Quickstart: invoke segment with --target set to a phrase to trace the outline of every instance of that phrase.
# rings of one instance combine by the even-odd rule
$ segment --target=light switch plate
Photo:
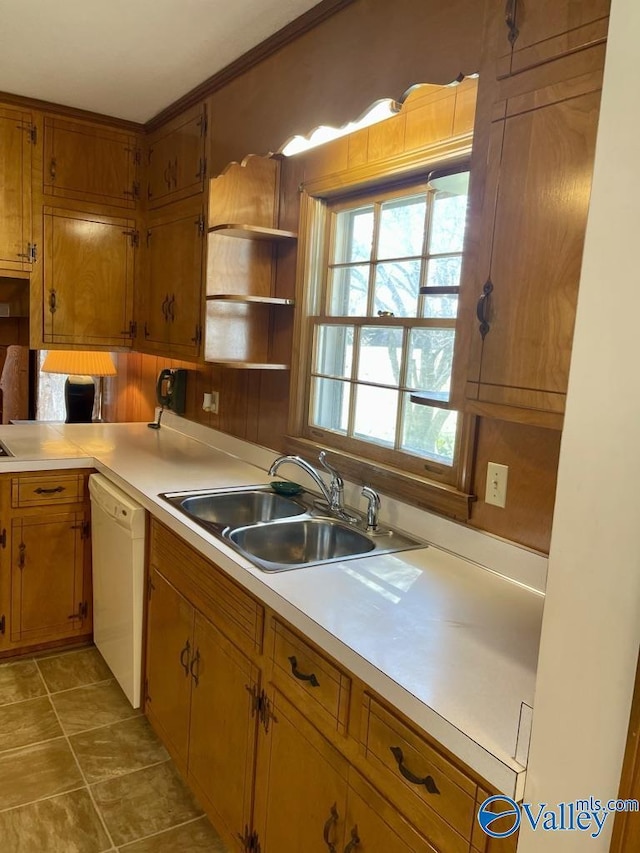
[[[506,504],[507,483],[509,467],[505,465],[489,462],[487,468],[487,474],[485,502],[489,504],[504,508]]]

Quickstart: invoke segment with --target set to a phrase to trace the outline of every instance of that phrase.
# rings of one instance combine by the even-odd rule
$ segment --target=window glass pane
[[[335,236],[334,263],[350,263],[362,261],[369,261],[371,253],[374,217],[373,206],[369,205],[358,209],[345,211],[335,214]]]
[[[402,354],[403,332],[402,328],[368,327],[363,327],[361,331],[358,368],[358,379],[388,385],[398,385],[402,361]]]
[[[397,317],[415,317],[417,312],[420,278],[421,261],[412,261],[379,263],[376,268],[374,298],[374,315],[380,316],[377,312],[390,312]]]
[[[454,341],[454,329],[414,329],[410,331],[407,383],[408,387],[416,390],[437,392],[448,391],[450,386]]]
[[[367,316],[367,303],[369,266],[335,268],[330,271],[330,294],[328,312],[329,316]]]
[[[430,239],[428,250],[430,254],[435,254],[462,251],[466,215],[469,172],[465,172],[434,179],[430,184],[435,191]]]
[[[381,208],[377,257],[381,259],[417,256],[421,255],[423,250],[426,207],[426,196],[411,197],[384,203]]]
[[[426,318],[439,318],[456,319],[458,310],[458,295],[439,295],[437,296],[431,296],[423,297],[423,303],[422,316]]]
[[[419,456],[425,457],[447,465],[453,465],[456,440],[457,412],[411,403],[409,394],[404,394],[404,414],[401,441],[401,449]]]
[[[356,402],[354,428],[354,435],[358,438],[370,441],[375,443],[393,447],[395,440],[397,413],[398,391],[362,385],[357,385],[356,390]]]
[[[351,385],[347,382],[331,379],[312,377],[312,388],[311,423],[319,427],[339,432],[346,434],[348,423],[349,404]]]
[[[437,258],[431,259],[428,264],[426,285],[430,287],[459,287],[461,270],[462,257],[459,255],[453,257]]]
[[[332,376],[350,378],[351,370],[353,351],[353,326],[329,326],[321,325],[316,328],[315,372]]]

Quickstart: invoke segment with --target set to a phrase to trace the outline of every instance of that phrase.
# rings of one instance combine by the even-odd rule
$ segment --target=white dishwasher
[[[89,477],[89,488],[91,496],[94,642],[134,708],[140,707],[145,530],[145,510],[102,475],[94,474]]]

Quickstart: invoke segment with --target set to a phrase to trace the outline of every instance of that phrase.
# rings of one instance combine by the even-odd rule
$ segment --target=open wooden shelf
[[[244,303],[254,303],[274,305],[290,306],[294,305],[294,300],[285,298],[276,297],[238,294],[213,294],[205,296],[208,301],[224,301]]]
[[[246,239],[270,241],[274,241],[297,240],[297,233],[289,231],[259,226],[231,223],[225,223],[212,226],[207,230],[211,234]]]

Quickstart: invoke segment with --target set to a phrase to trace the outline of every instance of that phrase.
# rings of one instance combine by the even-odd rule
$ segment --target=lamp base
[[[92,376],[69,376],[65,383],[65,400],[67,417],[64,423],[91,423],[95,396],[95,384]]]

